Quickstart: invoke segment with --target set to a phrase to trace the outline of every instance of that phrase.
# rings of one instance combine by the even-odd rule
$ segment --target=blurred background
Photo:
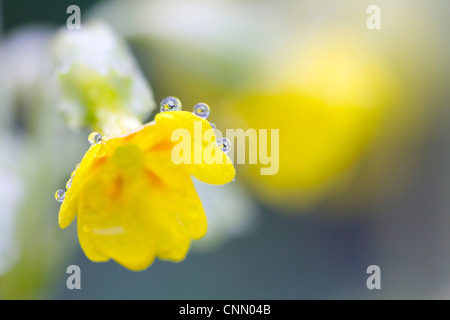
[[[232,0],[133,0],[121,1],[1,0],[0,8],[0,299],[450,299],[450,109],[449,2],[445,0],[424,1],[284,0],[280,1]],[[223,187],[197,186],[209,220],[208,235],[193,246],[186,259],[181,264],[158,260],[144,272],[129,271],[114,262],[94,263],[86,258],[78,243],[75,223],[63,231],[58,227],[58,206],[53,193],[62,186],[87,149],[87,130],[74,130],[65,123],[52,98],[52,67],[49,46],[58,28],[66,28],[67,6],[75,4],[81,8],[81,28],[89,20],[102,20],[127,42],[158,103],[166,96],[178,96],[186,111],[202,100],[211,106],[211,120],[223,131],[228,128],[280,129],[279,173],[269,176],[260,175],[261,164],[239,164],[235,181]],[[81,291],[66,288],[66,267],[73,264],[81,267]],[[381,290],[367,290],[367,266],[378,265],[381,270]],[[365,11],[373,3],[381,8],[381,29],[370,30],[365,23],[371,14]]]

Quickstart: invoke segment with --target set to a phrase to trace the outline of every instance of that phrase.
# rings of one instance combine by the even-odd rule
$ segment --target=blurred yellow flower
[[[202,132],[212,129],[209,122],[189,112],[181,111],[171,111],[157,114],[154,121],[127,135],[101,139],[99,135],[84,157],[70,182],[59,213],[59,223],[61,228],[66,228],[78,214],[78,234],[81,247],[89,259],[100,262],[112,259],[129,269],[138,271],[147,268],[157,257],[165,260],[180,261],[184,259],[189,249],[191,240],[203,237],[207,229],[207,219],[192,182],[191,175],[204,182],[217,185],[227,183],[233,180],[236,171],[226,155],[217,146],[215,151],[223,154],[223,164],[212,163],[190,164],[174,164],[170,155],[176,143],[170,138],[175,129],[186,129],[194,138],[194,121],[202,121]],[[203,142],[203,150],[209,143]]]
[[[261,176],[259,166],[252,166],[243,169],[248,171],[247,180],[264,200],[272,203],[290,206],[307,206],[329,194],[346,180],[350,171],[376,136],[388,106],[392,107],[396,94],[393,76],[383,56],[361,37],[355,34],[340,32],[339,37],[335,36],[307,39],[301,44],[289,44],[282,47],[257,80],[247,87],[244,92],[225,102],[232,107],[226,109],[228,120],[227,127],[237,126],[259,129],[280,129],[280,167],[277,175]]]

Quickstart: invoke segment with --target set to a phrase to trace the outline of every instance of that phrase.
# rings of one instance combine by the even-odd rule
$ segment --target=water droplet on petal
[[[71,186],[72,184],[72,178],[71,178],[67,181],[66,186],[67,191]]]
[[[88,140],[91,145],[94,145],[102,141],[102,137],[100,133],[96,132],[92,132],[88,137]]]
[[[160,110],[161,112],[172,111],[178,111],[182,110],[182,105],[180,100],[174,97],[167,97],[163,99],[160,104]]]
[[[66,194],[65,190],[61,189],[60,189],[56,191],[55,196],[56,201],[61,202],[63,202]]]
[[[203,103],[199,103],[197,104],[196,104],[193,111],[195,115],[199,116],[201,118],[206,119],[210,114],[210,108],[207,104]]]
[[[221,150],[225,153],[228,153],[230,151],[231,147],[231,143],[229,139],[225,138],[221,138],[216,141],[216,143]]]

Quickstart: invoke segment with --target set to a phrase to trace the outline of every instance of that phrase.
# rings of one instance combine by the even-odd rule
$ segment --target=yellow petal
[[[171,135],[174,130],[180,129],[184,129],[188,131],[191,137],[191,162],[187,166],[191,174],[201,181],[206,183],[218,185],[225,184],[232,181],[235,176],[235,169],[229,157],[218,148],[215,144],[215,135],[210,135],[210,140],[205,140],[207,130],[213,130],[209,122],[189,112],[181,111],[173,111],[160,113],[156,117],[156,124]],[[209,164],[206,158],[211,155],[204,152],[205,150],[211,143],[214,149],[211,153],[212,158],[216,158],[216,152],[218,161]],[[196,161],[195,156],[195,145],[200,140],[202,152],[200,161]]]
[[[81,248],[89,259],[95,262],[105,262],[111,259],[109,257],[99,252],[94,245],[90,238],[91,229],[88,227],[83,215],[78,216],[78,236]]]
[[[171,218],[175,219],[180,224],[184,225],[187,230],[187,234],[194,239],[198,239],[204,236],[207,230],[207,222],[205,213],[190,176],[190,172],[177,165],[173,164],[167,154],[151,154],[146,157],[146,165],[148,169],[156,174],[162,183],[158,190],[152,191],[161,193],[161,204],[164,205],[164,211],[173,213]]]
[[[90,149],[86,153],[80,164],[78,169],[75,170],[75,174],[72,178],[72,182],[71,186],[67,191],[63,202],[60,209],[59,216],[59,224],[61,228],[65,228],[70,225],[76,216],[78,212],[79,194],[80,190],[89,174],[91,169],[97,164],[104,161],[104,159],[95,156],[100,152],[98,151],[105,146],[101,144],[97,144],[90,147]]]
[[[115,154],[101,168],[93,171],[83,187],[83,191],[80,200],[80,209],[78,230],[80,236],[85,238],[79,242],[84,244],[84,248],[94,248],[90,252],[98,253],[102,256],[109,257],[131,270],[143,270],[153,262],[156,252],[156,242],[158,231],[152,212],[156,212],[158,200],[150,193],[155,186],[150,185],[151,180],[147,179],[144,168],[141,164],[143,157],[142,152],[136,147],[131,145],[118,148]]]

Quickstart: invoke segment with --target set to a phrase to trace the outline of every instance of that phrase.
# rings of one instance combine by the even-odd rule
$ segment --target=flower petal
[[[158,113],[155,118],[157,126],[161,127],[162,130],[170,132],[170,137],[176,129],[184,129],[189,132],[191,139],[191,162],[187,166],[191,174],[201,181],[206,183],[218,185],[225,184],[232,181],[235,176],[235,169],[229,157],[218,148],[215,144],[215,135],[208,135],[212,140],[206,140],[208,130],[213,130],[209,122],[189,112],[181,111]],[[201,159],[197,165],[195,155],[195,146],[200,140],[202,152]],[[207,151],[211,143],[213,144],[210,154]],[[207,158],[218,160],[211,163]]]
[[[158,232],[157,224],[154,220],[154,215],[150,213],[156,210],[159,200],[150,192],[156,185],[151,185],[151,180],[147,178],[142,162],[142,152],[136,147],[132,145],[118,148],[114,155],[98,169],[93,171],[83,187],[83,191],[80,198],[80,209],[78,229],[82,246],[95,254],[100,253],[100,257],[109,257],[131,270],[142,270],[148,267],[153,261],[155,257]]]
[[[161,201],[165,207],[164,211],[172,213],[172,222],[183,225],[189,236],[194,239],[198,239],[204,236],[207,230],[207,219],[201,202],[197,194],[188,170],[183,170],[183,168],[174,164],[170,161],[170,156],[163,154],[158,155],[153,153],[146,156],[147,161],[146,166],[150,171],[155,173],[162,182],[166,189],[160,187],[157,191],[161,193],[161,198],[165,201]]]
[[[61,228],[65,228],[70,225],[78,213],[79,195],[80,190],[89,174],[92,167],[97,163],[104,161],[100,158],[96,157],[96,155],[100,149],[105,147],[101,144],[97,144],[91,147],[86,153],[80,164],[78,169],[75,170],[75,174],[72,179],[72,185],[66,192],[65,198],[61,206],[59,214],[59,224]]]

